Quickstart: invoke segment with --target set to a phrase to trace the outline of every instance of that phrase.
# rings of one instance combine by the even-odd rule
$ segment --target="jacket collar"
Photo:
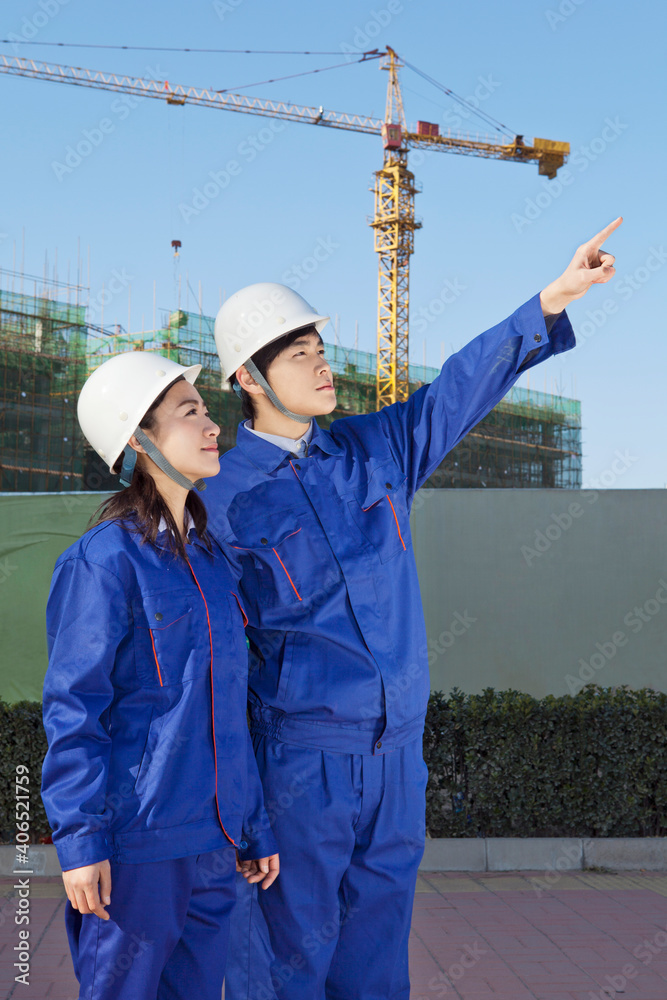
[[[299,439],[293,439],[286,437],[256,430],[251,425],[252,421],[246,420],[243,425],[253,434],[262,438],[277,446],[282,450],[290,451],[296,455],[301,454],[305,446],[306,452],[312,438],[314,423],[312,419],[309,422],[306,432]]]
[[[194,520],[189,510],[186,508],[184,512],[184,522],[188,536],[194,525]],[[167,524],[165,518],[162,516],[158,528],[158,535],[167,530]]]
[[[185,522],[187,526],[188,541],[201,547],[206,548],[199,536],[194,525],[194,521],[189,511],[186,508],[185,515]],[[154,543],[157,548],[165,551],[169,551],[168,536],[166,521],[162,518],[158,527],[158,533]],[[142,534],[137,521],[136,515],[131,515],[120,522],[129,532]]]
[[[205,547],[196,530],[191,513],[186,508],[184,514],[184,521],[187,533],[187,539],[190,543]],[[168,538],[168,531],[165,518],[162,518],[158,528],[158,533],[155,544],[160,548],[165,549],[169,549]]]
[[[259,437],[246,428],[243,422],[238,426],[237,439],[237,446],[246,458],[257,468],[264,472],[269,473],[274,471],[287,460],[296,457],[290,452],[282,449],[275,444]],[[309,453],[313,448],[317,448],[329,455],[341,455],[345,449],[337,443],[329,431],[322,428],[313,420],[313,432],[309,447]]]

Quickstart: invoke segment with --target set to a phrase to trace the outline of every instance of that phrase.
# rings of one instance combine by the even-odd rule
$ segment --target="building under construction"
[[[85,305],[79,303],[78,288],[51,282],[46,295],[41,282],[12,274],[9,288],[0,288],[0,491],[54,492],[84,489],[84,449],[76,415],[77,396],[88,371],[87,353],[89,344]]]
[[[85,290],[75,286],[5,274],[0,292],[0,492],[44,492],[116,489],[119,483],[83,440],[76,417],[76,397],[88,374],[110,356],[132,349],[158,352],[184,365],[201,364],[204,369],[197,383],[220,430],[221,449],[233,447],[241,414],[239,399],[223,384],[213,337],[213,318],[183,311],[172,312],[160,330],[130,334],[117,327],[108,332],[87,324]],[[581,429],[579,401],[516,387],[449,454],[427,483],[429,487],[466,488],[579,488],[581,484]],[[373,411],[376,405],[376,355],[327,343],[327,356],[334,373],[338,403],[334,414],[320,421],[324,426],[338,417]],[[435,378],[439,369],[410,364],[409,373],[411,393]]]

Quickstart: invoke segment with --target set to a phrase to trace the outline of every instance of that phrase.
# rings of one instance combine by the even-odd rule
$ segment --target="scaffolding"
[[[0,492],[52,492],[83,489],[83,457],[82,440],[76,416],[77,397],[87,369],[86,354],[87,347],[86,306],[80,300],[81,288],[54,281],[46,285],[42,279],[2,272],[0,292]]]
[[[447,456],[426,485],[430,487],[457,488],[582,488],[581,418],[579,401],[514,386],[507,395]]]
[[[214,318],[180,310],[165,315],[160,329],[129,334],[118,327],[109,332],[86,325],[82,289],[56,284],[40,290],[36,278],[32,294],[0,289],[0,470],[2,491],[49,491],[118,489],[118,481],[83,440],[76,418],[76,397],[88,374],[111,356],[130,350],[153,351],[184,365],[203,365],[197,384],[221,430],[219,442],[223,452],[234,446],[241,413],[240,401],[223,380],[213,338]],[[450,452],[425,485],[444,488],[581,488],[581,418],[579,401],[516,387]],[[334,375],[338,402],[334,413],[318,421],[325,427],[338,417],[375,411],[377,355],[328,343],[325,351]],[[421,365],[409,365],[410,394],[434,380],[439,370]]]
[[[430,488],[582,488],[581,429],[581,410],[579,401],[556,395],[515,386],[501,401],[447,456],[425,485]],[[331,419],[354,413],[372,412],[375,408],[376,358],[372,353],[347,349],[337,345],[327,345],[327,355],[334,373],[338,404]],[[437,378],[440,369],[423,365],[410,364],[409,369],[410,394]]]
[[[197,387],[206,401],[209,412],[221,429],[219,441],[222,452],[229,449],[236,444],[236,430],[241,417],[241,409],[239,400],[222,379],[221,368],[214,341],[214,318],[199,314],[179,310],[166,315],[163,327],[157,330],[138,333],[106,336],[98,333],[89,337],[88,366],[90,372],[110,357],[128,350],[154,351],[184,366],[200,364],[203,369],[197,380]]]

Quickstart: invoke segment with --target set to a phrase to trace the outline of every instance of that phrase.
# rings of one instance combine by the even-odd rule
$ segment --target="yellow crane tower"
[[[564,163],[570,150],[569,143],[536,138],[531,145],[525,143],[522,136],[516,136],[512,143],[491,143],[461,135],[440,135],[437,124],[419,121],[416,133],[407,130],[398,74],[401,63],[395,51],[388,46],[386,60],[382,68],[389,72],[385,117],[382,129],[384,160],[382,169],[376,172],[375,195],[375,214],[371,224],[375,231],[375,249],[379,256],[377,356],[377,407],[407,399],[409,392],[408,372],[409,356],[409,260],[414,248],[414,231],[422,226],[415,216],[414,197],[418,191],[413,173],[408,169],[408,149],[414,147],[521,162],[537,161],[540,175],[552,178]]]
[[[565,162],[570,150],[569,143],[535,138],[531,144],[518,134],[512,142],[480,141],[478,137],[449,131],[441,136],[437,124],[419,121],[416,131],[409,131],[406,123],[398,74],[401,63],[395,51],[389,47],[384,51],[374,50],[363,55],[363,60],[384,58],[383,68],[389,73],[385,116],[384,120],[241,95],[192,87],[172,86],[166,81],[125,76],[0,54],[0,73],[160,99],[177,106],[190,104],[381,136],[384,148],[383,168],[375,173],[375,213],[371,224],[375,233],[375,249],[379,256],[377,359],[377,408],[408,397],[409,260],[414,248],[414,231],[422,225],[414,215],[415,178],[408,168],[408,151],[412,147],[519,162],[537,162],[540,174],[552,178]]]

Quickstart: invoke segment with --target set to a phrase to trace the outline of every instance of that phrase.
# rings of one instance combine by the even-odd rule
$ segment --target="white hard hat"
[[[193,385],[201,370],[201,365],[185,367],[157,353],[131,351],[116,356],[104,362],[88,377],[79,395],[77,413],[82,432],[93,448],[108,464],[110,472],[151,405],[164,390],[181,375]]]
[[[320,334],[330,318],[319,314],[295,291],[284,285],[271,282],[261,282],[244,287],[227,299],[218,312],[215,322],[215,341],[221,364],[223,377],[228,379],[257,351],[287,334],[307,326],[314,326]]]

